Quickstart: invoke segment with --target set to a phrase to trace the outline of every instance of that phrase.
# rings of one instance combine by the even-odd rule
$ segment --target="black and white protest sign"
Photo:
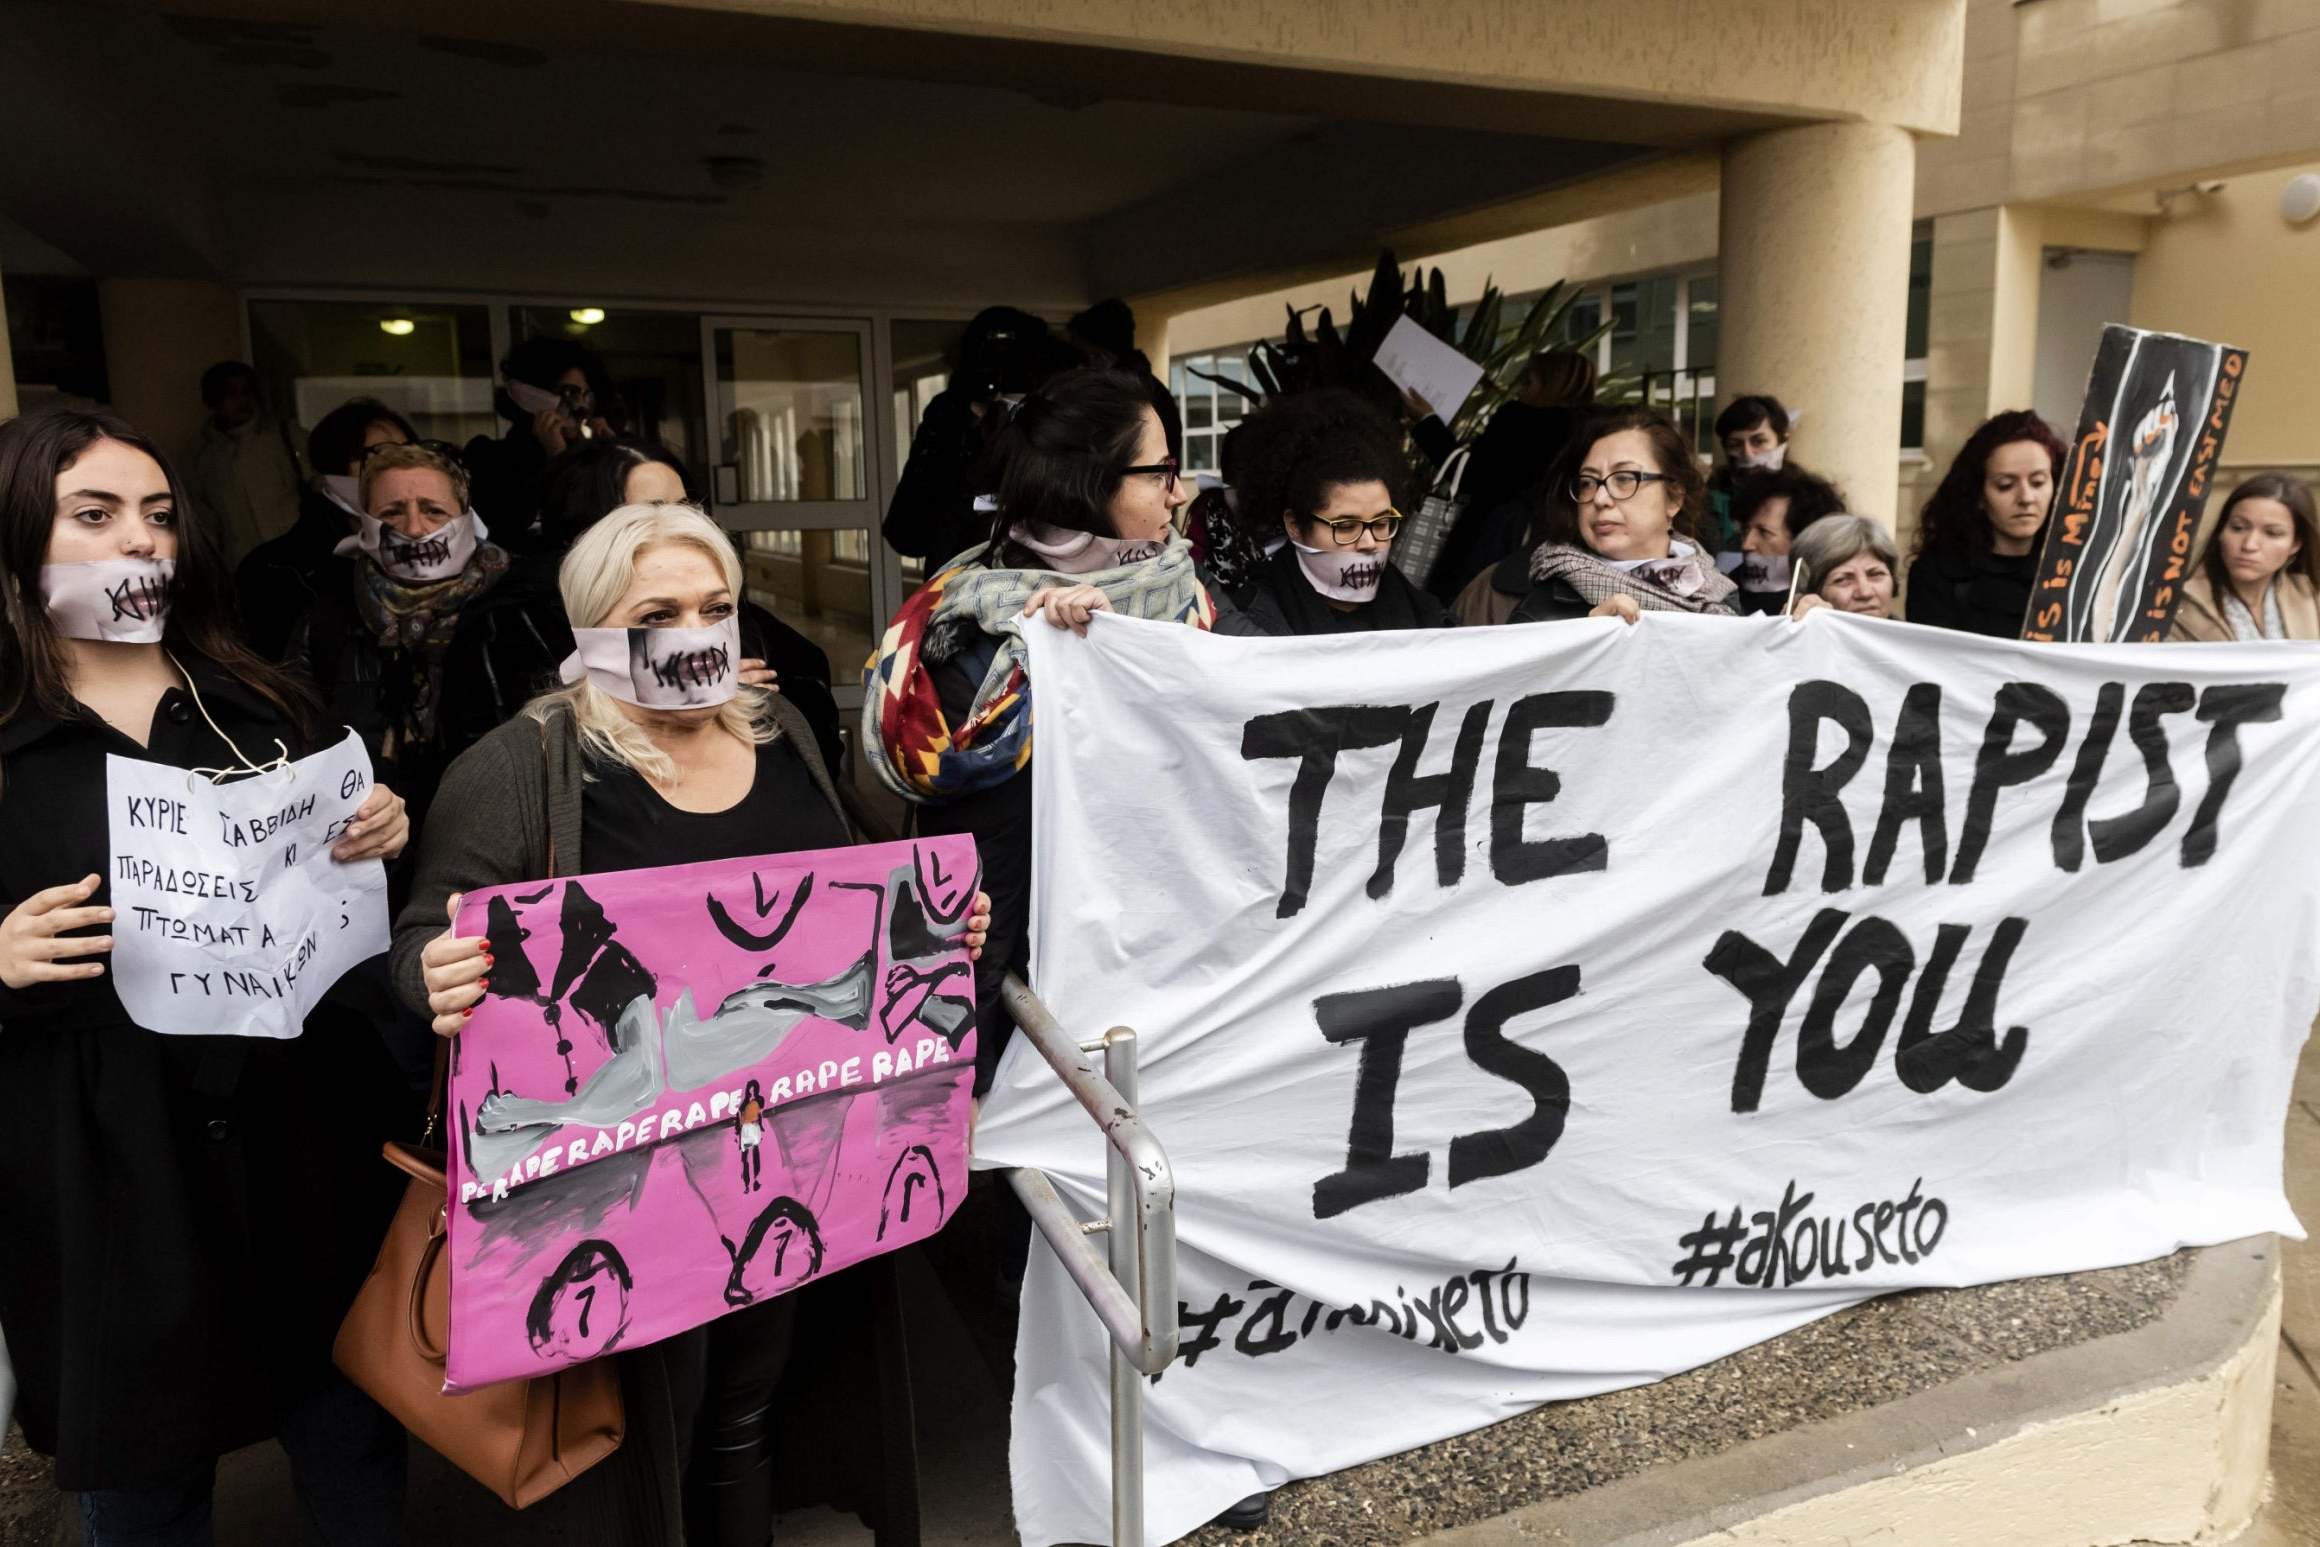
[[[2077,428],[2057,486],[2022,637],[2039,641],[2156,642],[2166,637],[2184,580],[2191,574],[2200,515],[2212,485],[2248,354],[2241,348],[2114,325],[2104,328]]]
[[[387,948],[389,932],[384,866],[377,860],[340,864],[329,854],[372,788],[372,767],[360,738],[350,732],[336,746],[274,771],[222,783],[168,765],[108,755],[109,900],[115,914],[111,972],[122,1002],[139,1027],[162,1033],[296,1037],[309,1010],[347,969]]]
[[[1446,1437],[1539,1404],[1650,1380],[1723,1355],[1874,1293],[2108,1266],[2296,1224],[2282,1196],[2280,1135],[2297,1050],[2320,1002],[2320,651],[2291,645],[2039,646],[1821,612],[1800,621],[1666,616],[1396,636],[1245,640],[1101,616],[1085,638],[1028,629],[1037,707],[1033,984],[1068,1028],[1139,1030],[1142,1109],[1177,1169],[1183,1352],[1149,1389],[1147,1498],[1154,1541],[1173,1539],[1248,1492]],[[1027,1543],[1104,1542],[1105,1335],[1042,1245],[1026,1286],[1012,1448],[1017,1516]],[[978,1160],[1045,1168],[1087,1216],[1104,1212],[1103,1148],[1078,1105],[1018,1040],[980,1117]]]

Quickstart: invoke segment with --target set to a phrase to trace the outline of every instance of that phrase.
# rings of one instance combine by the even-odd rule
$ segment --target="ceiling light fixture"
[[[391,336],[400,337],[407,336],[415,332],[417,326],[414,320],[406,317],[391,317],[380,320],[379,325],[381,331]]]
[[[571,321],[586,326],[592,326],[604,322],[607,313],[601,307],[589,306],[570,309],[568,315]]]

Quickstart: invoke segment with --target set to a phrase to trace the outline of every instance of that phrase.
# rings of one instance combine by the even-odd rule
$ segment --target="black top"
[[[721,812],[686,812],[668,802],[640,774],[622,765],[592,760],[582,799],[582,839],[590,872],[698,863],[765,854],[846,846],[851,841],[840,819],[822,795],[797,750],[786,737],[759,745],[752,786],[739,802]]]
[[[344,590],[344,583],[333,576],[343,574],[348,562],[335,556],[335,545],[350,533],[352,516],[319,490],[310,487],[301,496],[298,518],[289,531],[256,545],[236,568],[235,582],[245,636],[252,647],[269,660],[282,660],[299,619],[318,595],[331,588]]]
[[[1906,616],[1910,622],[1965,631],[1996,638],[2019,639],[2026,618],[2039,558],[2036,551],[2018,557],[1985,553],[1962,556],[1929,552],[1911,565],[1908,578]]]
[[[281,1408],[328,1372],[330,1339],[371,1261],[398,1191],[395,1172],[377,1160],[380,1141],[398,1131],[402,1087],[373,1029],[326,998],[296,1040],[150,1033],[131,1023],[108,974],[96,979],[0,991],[0,1085],[14,1105],[0,1132],[0,1316],[21,1388],[16,1412],[34,1449],[56,1457],[58,1485],[74,1490],[154,1484],[273,1432]],[[0,727],[0,914],[34,892],[107,870],[106,754],[183,768],[231,766],[236,758],[182,689],[162,695],[144,748],[91,713],[58,719],[28,712]],[[187,663],[207,714],[242,748],[306,750],[299,732],[260,695],[197,657]]]
[[[1217,631],[1282,636],[1323,635],[1445,627],[1452,621],[1446,608],[1433,596],[1411,585],[1396,566],[1386,563],[1376,596],[1367,602],[1341,611],[1315,590],[1298,563],[1294,549],[1285,544],[1257,566],[1243,611],[1244,625]]]

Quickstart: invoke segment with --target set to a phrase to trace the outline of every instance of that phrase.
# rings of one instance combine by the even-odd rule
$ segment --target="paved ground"
[[[1548,1408],[1451,1442],[1282,1490],[1271,1530],[1243,1538],[1211,1531],[1192,1538],[1200,1547],[1399,1543],[1642,1471],[1666,1460],[1711,1453],[1779,1428],[1862,1408],[2059,1345],[2127,1330],[2157,1317],[2182,1279],[2182,1258],[2111,1271],[1882,1299],[1659,1385]],[[928,1521],[929,1547],[1012,1543],[1006,1512],[1004,1399],[963,1325],[924,1270],[913,1270],[912,1344],[919,1391],[925,1497],[944,1502]],[[2272,1456],[2275,1496],[2237,1547],[2313,1547],[2320,1535],[2320,1247],[2300,1242],[2283,1251],[2285,1297]],[[221,1469],[219,1538],[224,1544],[298,1542],[280,1452],[261,1446],[229,1457]],[[78,1537],[39,1465],[13,1436],[0,1454],[0,1547],[66,1547]],[[2286,1134],[2288,1188],[2299,1216],[2320,1229],[2320,1039],[2307,1047]],[[426,1456],[414,1465],[411,1547],[490,1540],[489,1518],[464,1504],[472,1491],[447,1484],[442,1463]],[[870,1539],[854,1522],[826,1513],[785,1517],[779,1539],[786,1547],[853,1547]]]

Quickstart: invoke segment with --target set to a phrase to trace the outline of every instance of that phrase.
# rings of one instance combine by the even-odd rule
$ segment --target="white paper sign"
[[[2280,1139],[2298,1050],[2320,1003],[2320,649],[2307,645],[2028,645],[1818,611],[1801,621],[1671,616],[1319,639],[1244,640],[1102,615],[1086,636],[1027,630],[1036,707],[1033,983],[1067,1029],[1138,1031],[1142,1111],[1175,1168],[1183,1350],[1147,1393],[1150,1539],[1173,1540],[1246,1493],[1445,1438],[1540,1404],[1662,1378],[1881,1292],[2099,1268],[2296,1224],[2282,1193]],[[1013,1435],[1014,1506],[1025,1543],[1106,1542],[1106,1337],[1042,1243],[1025,1288]],[[1104,1146],[1077,1103],[1018,1038],[980,1116],[978,1161],[1044,1168],[1085,1218],[1104,1213]]]
[[[373,787],[371,764],[361,740],[350,731],[340,743],[281,770],[221,784],[167,765],[108,755],[109,900],[115,912],[110,970],[123,1005],[139,1027],[162,1033],[296,1037],[309,1010],[346,970],[388,948],[385,866],[376,860],[341,865],[329,853]]]
[[[1397,386],[1416,391],[1445,423],[1452,420],[1481,377],[1483,368],[1434,336],[1407,315],[1399,317],[1377,349],[1375,362]]]

